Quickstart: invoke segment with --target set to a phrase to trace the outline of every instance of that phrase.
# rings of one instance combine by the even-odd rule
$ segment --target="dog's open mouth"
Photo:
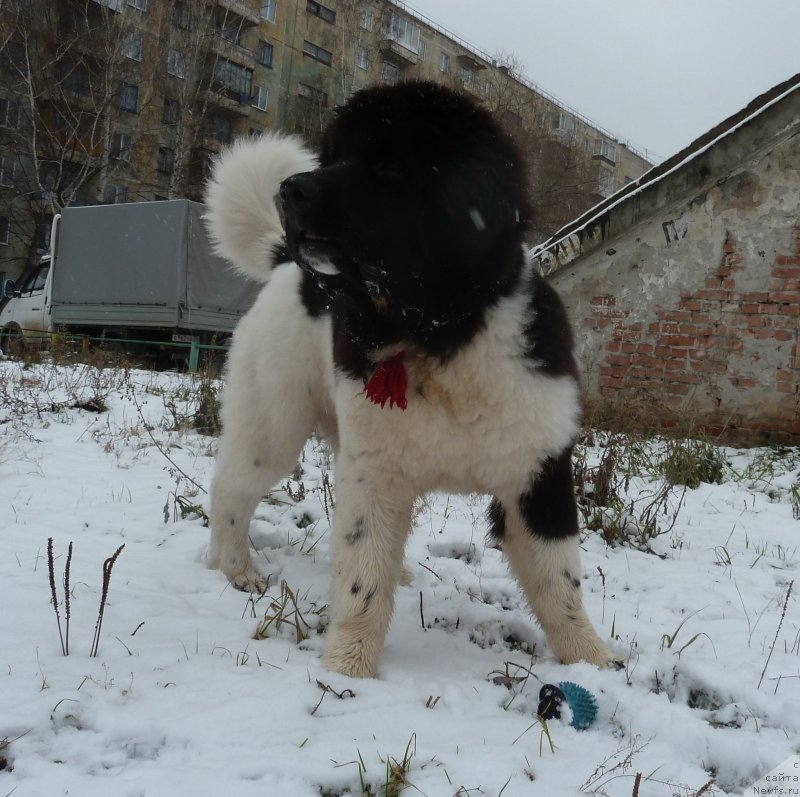
[[[303,231],[296,231],[294,235],[289,236],[289,247],[299,265],[320,274],[331,276],[340,274],[339,268],[334,263],[335,257],[340,253],[339,246],[331,239],[325,236]]]

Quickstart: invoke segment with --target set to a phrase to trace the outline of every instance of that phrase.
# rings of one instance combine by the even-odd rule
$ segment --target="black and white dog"
[[[319,162],[295,138],[275,136],[237,142],[217,163],[208,191],[208,226],[217,251],[242,270],[268,283],[237,329],[229,359],[222,411],[223,431],[212,490],[210,563],[241,589],[264,590],[264,581],[254,567],[248,549],[248,527],[259,498],[292,469],[305,442],[315,427],[336,449],[331,619],[323,661],[328,668],[352,676],[375,676],[391,615],[415,498],[431,490],[491,495],[490,526],[559,659],[606,664],[610,655],[582,609],[577,517],[571,467],[572,445],[579,427],[580,397],[569,327],[561,301],[524,259],[523,232],[529,217],[524,167],[517,148],[489,113],[466,97],[434,84],[414,82],[362,90],[340,109],[324,136]]]

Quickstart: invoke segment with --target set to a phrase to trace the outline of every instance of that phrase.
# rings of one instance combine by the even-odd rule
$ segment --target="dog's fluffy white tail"
[[[268,280],[276,252],[284,245],[284,235],[275,201],[281,181],[292,175],[315,169],[317,165],[316,158],[304,145],[299,138],[277,134],[267,134],[257,139],[241,139],[221,155],[214,165],[211,178],[206,191],[206,223],[214,251],[246,274],[263,282]]]

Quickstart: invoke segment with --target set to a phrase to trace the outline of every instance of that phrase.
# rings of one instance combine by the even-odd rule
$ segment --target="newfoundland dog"
[[[488,111],[464,95],[431,83],[410,82],[360,90],[339,110],[325,132],[318,161],[296,138],[273,135],[237,142],[216,164],[207,194],[209,230],[218,253],[267,285],[235,331],[222,406],[223,427],[211,495],[210,566],[221,570],[237,588],[264,591],[264,580],[252,563],[248,547],[248,527],[259,499],[293,468],[304,443],[315,429],[333,444],[336,454],[330,625],[322,664],[349,676],[374,677],[390,620],[415,498],[432,490],[491,495],[488,530],[501,547],[554,651],[563,662],[585,661],[604,666],[610,655],[582,608],[578,528],[570,455],[579,424],[580,396],[569,327],[560,299],[524,259],[523,235],[530,216],[521,153]]]

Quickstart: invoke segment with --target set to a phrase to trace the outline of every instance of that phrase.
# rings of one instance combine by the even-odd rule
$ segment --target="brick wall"
[[[764,265],[755,290],[751,273],[744,281],[742,253],[733,235],[727,235],[720,260],[700,273],[695,288],[675,291],[673,306],[653,308],[649,318],[643,321],[640,307],[632,319],[632,304],[610,293],[594,295],[584,307],[584,317],[572,319],[589,333],[600,350],[596,376],[597,397],[622,408],[632,391],[652,397],[651,413],[665,425],[673,425],[686,411],[696,413],[698,425],[733,442],[758,443],[773,441],[800,442],[800,224],[790,231],[787,249]]]

